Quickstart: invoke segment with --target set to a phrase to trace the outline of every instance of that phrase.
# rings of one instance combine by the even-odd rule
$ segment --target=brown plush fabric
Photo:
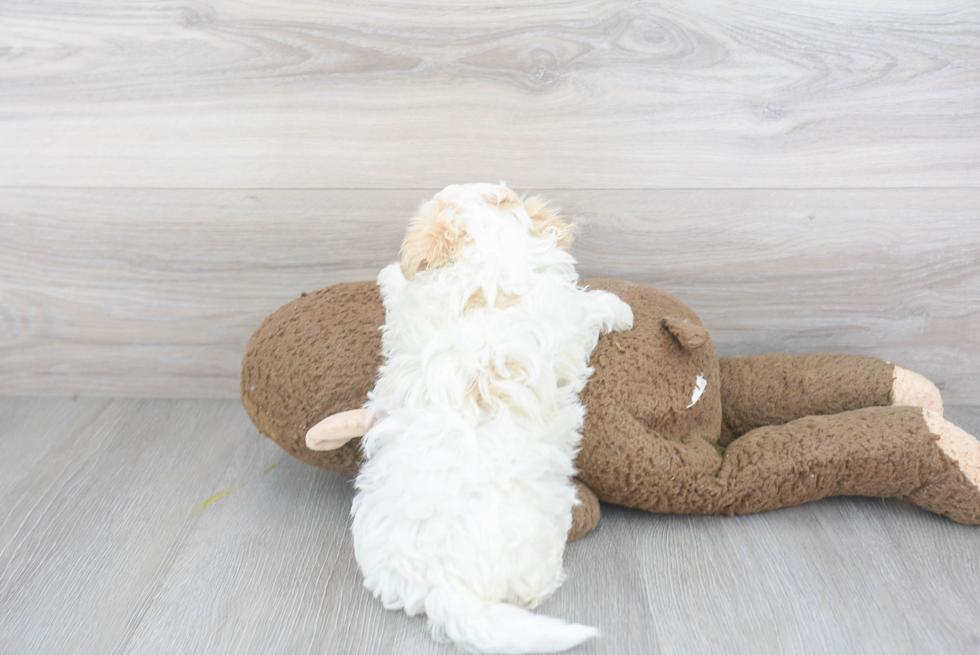
[[[374,385],[381,360],[381,335],[379,329],[384,321],[384,311],[375,282],[356,282],[337,285],[302,296],[281,308],[266,319],[252,336],[243,359],[241,389],[243,404],[256,426],[292,455],[310,464],[349,475],[357,473],[360,458],[357,439],[334,451],[320,452],[309,450],[305,444],[305,432],[327,415],[362,406]]]
[[[589,486],[601,501],[641,508],[649,507],[654,497],[671,497],[679,503],[657,511],[685,512],[681,494],[672,494],[674,470],[714,472],[721,465],[721,456],[715,446],[721,433],[721,391],[717,355],[710,339],[693,350],[686,349],[664,324],[665,317],[702,326],[696,315],[672,295],[640,285],[614,280],[589,280],[589,287],[610,290],[632,306],[635,326],[631,332],[609,334],[600,339],[591,359],[595,372],[581,396],[587,410],[582,449],[577,461],[580,480]],[[699,373],[708,381],[698,403],[688,409]],[[671,473],[660,480],[665,469]],[[663,494],[655,491],[662,484]]]
[[[894,366],[877,358],[851,355],[824,354],[793,356],[782,354],[770,354],[758,356],[719,360],[722,382],[723,429],[722,443],[726,444],[749,431],[759,427],[784,424],[795,419],[813,415],[834,414],[866,407],[890,405]]]
[[[894,366],[873,358],[847,355],[777,355],[719,360],[707,331],[693,312],[668,293],[618,280],[585,280],[589,287],[610,290],[631,305],[635,319],[633,331],[602,336],[591,358],[595,373],[581,395],[587,410],[582,449],[577,461],[581,484],[572,534],[576,539],[598,523],[600,501],[665,513],[739,514],[777,508],[841,494],[905,497],[925,508],[964,523],[980,523],[980,493],[940,449],[917,408],[889,407]],[[358,438],[336,451],[312,452],[305,447],[305,430],[328,415],[361,406],[374,383],[380,360],[380,327],[385,317],[374,282],[337,285],[302,297],[278,310],[253,335],[243,361],[243,403],[256,426],[295,456],[317,466],[347,474],[356,473],[359,462]],[[707,381],[702,396],[692,405],[692,395],[699,374]]]
[[[715,478],[725,491],[713,499],[707,513],[741,514],[794,505],[832,496],[849,495],[888,497],[905,497],[922,506],[965,522],[977,523],[980,496],[972,485],[972,507],[964,513],[946,502],[929,502],[961,496],[965,478],[956,464],[943,454],[937,444],[937,437],[930,432],[918,407],[873,407],[833,415],[801,417],[784,425],[757,428],[738,439],[727,449],[724,463]]]
[[[921,487],[904,495],[907,499],[919,506],[930,511],[947,517],[957,522],[970,525],[980,525],[980,491],[962,471],[957,463],[951,459],[937,447],[929,455],[929,459],[925,465],[933,472]]]
[[[568,536],[568,541],[576,541],[595,529],[600,519],[600,508],[598,499],[590,489],[580,482],[576,481],[577,495],[581,503],[573,508],[573,524]]]

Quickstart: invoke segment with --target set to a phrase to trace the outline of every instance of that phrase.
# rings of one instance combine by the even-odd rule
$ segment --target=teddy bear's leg
[[[755,428],[782,424],[801,417],[834,414],[867,407],[899,405],[918,407],[932,411],[942,411],[942,402],[937,388],[923,376],[874,357],[851,355],[810,355],[796,356],[772,354],[752,357],[720,359],[721,385],[723,416],[723,445]]]
[[[924,508],[963,523],[980,525],[980,442],[943,419],[939,414],[912,407],[875,407],[851,411],[836,415],[804,417],[782,425],[757,428],[736,440],[727,448],[717,479],[724,489],[719,497],[718,513],[741,514],[794,505],[837,495],[903,497]]]
[[[926,509],[949,517],[959,522],[975,525],[980,524],[980,512],[977,508],[976,496],[980,487],[980,441],[968,433],[943,418],[940,413],[925,411],[924,418],[931,432],[938,436],[937,445],[948,460],[956,463],[956,467],[948,467],[945,471],[943,477],[931,484],[927,484],[907,496],[914,503]]]

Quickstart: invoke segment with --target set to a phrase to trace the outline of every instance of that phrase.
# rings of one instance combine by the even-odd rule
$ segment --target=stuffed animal
[[[831,496],[850,495],[904,498],[925,509],[971,525],[980,524],[980,441],[943,419],[939,391],[924,377],[876,358],[851,355],[770,355],[721,359],[699,317],[672,295],[643,285],[610,279],[582,280],[584,285],[613,292],[633,308],[634,330],[603,335],[592,355],[594,374],[580,397],[587,409],[582,448],[577,459],[579,500],[569,538],[580,538],[599,523],[599,501],[660,513],[736,515],[795,505]],[[241,389],[244,406],[257,427],[291,454],[308,463],[346,475],[357,473],[360,457],[357,436],[366,431],[358,412],[373,387],[381,360],[381,332],[384,314],[375,282],[338,284],[300,297],[269,316],[252,336],[244,356]]]

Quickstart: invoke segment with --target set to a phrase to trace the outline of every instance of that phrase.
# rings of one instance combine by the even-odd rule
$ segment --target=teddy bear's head
[[[339,284],[304,295],[277,310],[264,321],[251,337],[243,358],[241,388],[243,403],[255,426],[292,455],[315,466],[350,475],[357,473],[361,456],[357,439],[332,451],[313,451],[306,447],[305,436],[308,429],[327,416],[362,406],[375,383],[381,360],[381,326],[384,322],[384,311],[376,283],[372,281]]]
[[[696,315],[672,295],[644,286],[616,280],[582,280],[587,287],[611,291],[631,305],[635,320],[634,330],[602,336],[591,358],[595,372],[582,394],[587,413],[579,464],[582,479],[602,500],[618,501],[650,484],[649,459],[663,455],[650,449],[685,444],[683,451],[714,459],[722,421],[718,361],[714,346]],[[241,389],[244,407],[260,430],[297,458],[325,469],[353,475],[357,470],[360,458],[357,439],[336,450],[320,452],[306,448],[305,431],[328,415],[361,407],[374,384],[381,361],[380,327],[384,321],[384,312],[375,282],[358,282],[337,285],[305,295],[277,310],[255,331],[244,356]]]

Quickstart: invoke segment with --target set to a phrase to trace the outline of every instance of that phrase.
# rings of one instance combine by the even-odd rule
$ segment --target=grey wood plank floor
[[[15,653],[452,653],[452,648],[431,642],[421,619],[384,611],[362,587],[352,555],[347,519],[353,489],[347,479],[295,461],[255,430],[236,401],[216,400],[0,398],[0,651]],[[579,648],[576,653],[967,653],[980,651],[980,529],[956,524],[897,500],[846,498],[739,518],[662,516],[606,506],[599,530],[567,549],[568,581],[539,611],[601,627],[603,637]],[[980,408],[960,406],[947,408],[950,420],[980,435]]]

